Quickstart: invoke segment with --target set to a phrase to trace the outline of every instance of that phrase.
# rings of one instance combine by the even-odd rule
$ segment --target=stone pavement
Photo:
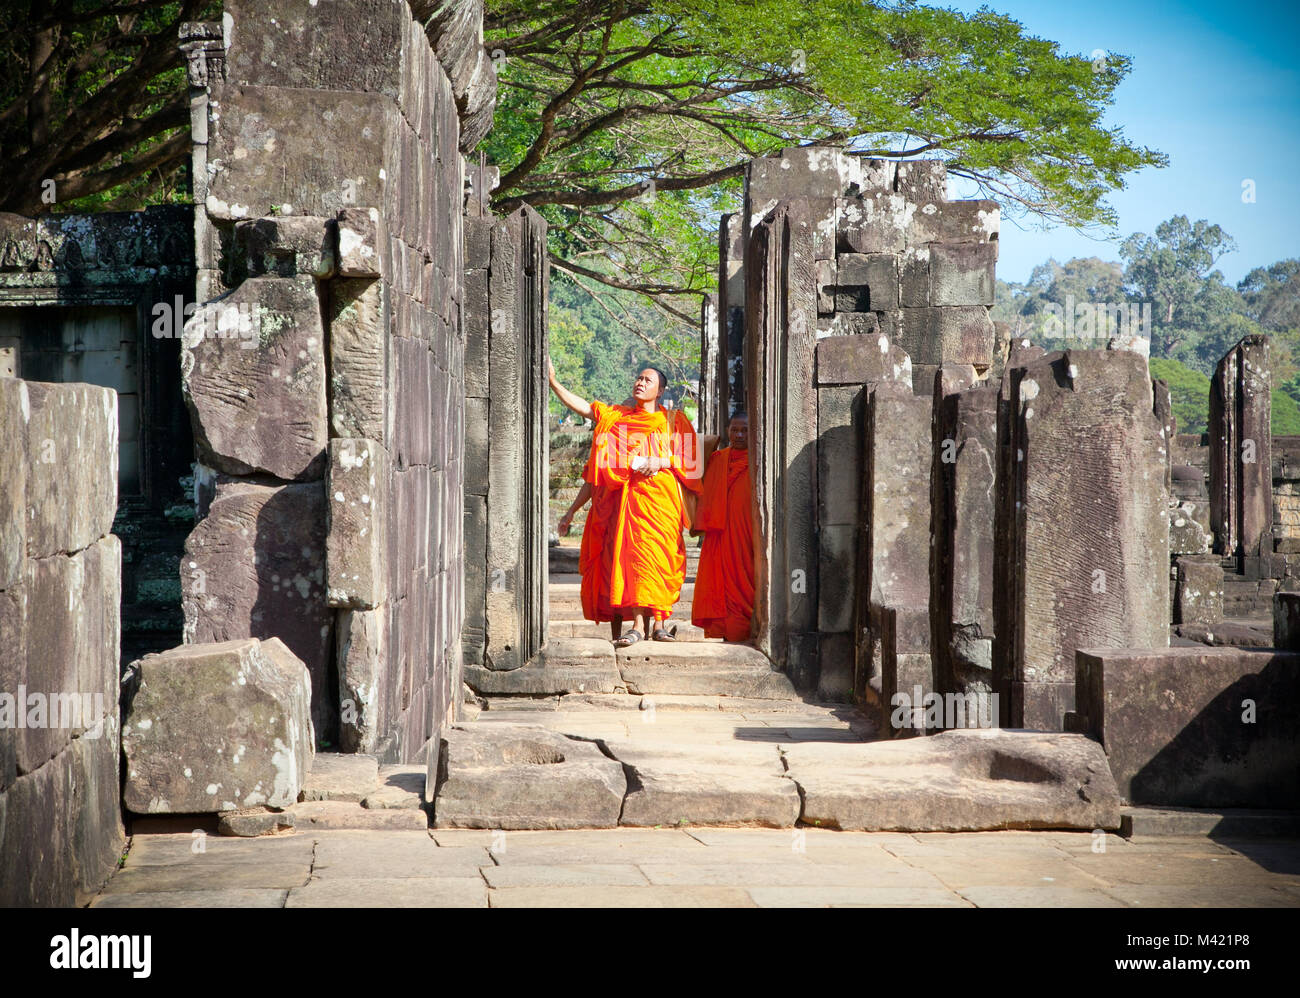
[[[306,831],[249,840],[170,834],[135,835],[123,865],[91,907],[836,907],[1300,907],[1300,842],[1293,840],[1212,841],[1208,838],[1123,838],[1084,832],[858,833],[808,829],[616,829],[583,831]]]

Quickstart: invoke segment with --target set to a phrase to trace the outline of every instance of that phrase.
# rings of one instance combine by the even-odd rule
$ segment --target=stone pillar
[[[704,296],[701,308],[701,331],[700,348],[701,366],[698,396],[697,432],[702,435],[722,436],[726,431],[725,418],[719,411],[719,400],[723,369],[722,364],[723,356],[717,293]]]
[[[0,905],[11,907],[67,907],[86,904],[116,867],[124,840],[120,800],[119,675],[121,544],[110,532],[117,508],[118,410],[116,392],[85,384],[48,384],[0,377]]]
[[[1144,357],[1128,351],[1070,351],[1009,364],[1000,401],[1007,414],[999,429],[1005,505],[998,527],[996,558],[994,665],[1004,726],[1061,731],[1064,714],[1075,709],[1075,652],[1081,648],[1159,648],[1168,646],[1169,577],[1168,512],[1163,434]]]
[[[745,364],[755,501],[756,561],[755,619],[760,646],[803,689],[817,684],[816,660],[819,559],[815,525],[817,401],[814,385],[815,297],[812,225],[807,204],[797,201],[780,205],[749,234],[745,260],[746,296]]]
[[[994,536],[997,454],[997,386],[984,386],[945,392],[942,372],[936,382],[933,443],[933,535],[931,576],[934,672],[937,693],[974,694],[987,708],[984,715],[994,717],[989,700],[993,691],[992,665]]]
[[[718,387],[713,418],[724,430],[731,413],[746,410],[746,378],[744,365],[746,328],[745,316],[746,282],[744,271],[745,237],[743,216],[737,212],[721,216],[719,231],[719,254],[720,266],[717,300],[718,340],[719,351],[716,376]]]
[[[1239,569],[1252,578],[1276,578],[1282,573],[1274,571],[1272,534],[1271,377],[1268,336],[1254,335],[1243,338],[1219,362],[1211,385],[1209,434],[1211,449],[1210,474],[1210,506],[1216,553],[1239,558]]]

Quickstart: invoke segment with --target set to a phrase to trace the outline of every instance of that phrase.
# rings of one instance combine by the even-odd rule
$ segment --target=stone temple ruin
[[[1270,437],[1268,340],[1243,339],[1218,366],[1205,438],[1176,433],[1166,387],[1122,344],[1052,353],[1004,335],[991,320],[1000,217],[993,201],[949,201],[943,163],[869,160],[835,148],[794,148],[748,163],[743,207],[721,220],[719,288],[702,309],[699,431],[716,434],[742,405],[752,425],[758,591],[752,648],[696,640],[616,652],[575,614],[575,585],[550,571],[547,547],[547,226],[529,207],[499,218],[487,206],[496,171],[466,157],[490,127],[496,94],[478,0],[354,0],[324,5],[226,0],[223,22],[186,25],[179,41],[190,70],[195,205],[106,215],[0,216],[0,694],[0,903],[65,905],[94,892],[116,865],[125,826],[153,815],[217,815],[231,834],[387,815],[385,827],[437,824],[496,828],[654,825],[675,814],[703,823],[879,829],[1117,828],[1121,804],[1298,807],[1300,756],[1294,722],[1300,632],[1300,438]],[[647,705],[672,702],[857,704],[854,741],[708,747],[707,778],[662,751],[530,723],[521,709],[549,698],[595,710]],[[402,770],[412,810],[377,791],[341,799],[329,780],[353,760],[374,780],[378,764]],[[50,698],[38,724],[31,695]]]

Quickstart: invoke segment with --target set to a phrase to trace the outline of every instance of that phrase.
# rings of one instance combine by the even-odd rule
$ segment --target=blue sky
[[[1178,213],[1219,224],[1236,242],[1238,250],[1221,258],[1218,267],[1232,284],[1253,267],[1300,255],[1300,73],[1296,66],[1296,41],[1300,34],[1300,3],[1290,0],[1275,4],[1095,0],[1077,4],[992,0],[986,5],[1021,22],[1027,33],[1058,42],[1065,52],[1090,56],[1099,49],[1131,56],[1134,68],[1119,86],[1105,125],[1122,127],[1129,141],[1168,153],[1170,166],[1131,174],[1127,187],[1108,198],[1118,212],[1120,237],[1139,231],[1151,233],[1158,223]],[[997,274],[1004,280],[1024,282],[1034,266],[1052,256],[1059,261],[1090,256],[1118,260],[1118,242],[1105,240],[1105,232],[1080,233],[1062,226],[1043,231],[1022,227],[1004,217]],[[1242,202],[1242,182],[1255,181],[1255,203]],[[972,13],[981,3],[934,3]],[[968,194],[954,184],[954,197]]]

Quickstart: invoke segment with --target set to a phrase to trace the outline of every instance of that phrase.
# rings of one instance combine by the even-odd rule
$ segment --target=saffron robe
[[[729,641],[744,641],[750,637],[755,592],[754,544],[751,507],[752,485],[747,451],[727,447],[715,451],[710,457],[699,502],[695,528],[704,532],[692,611],[692,622],[705,630],[707,636],[724,638]]]
[[[683,413],[661,409],[649,413],[638,408],[592,402],[595,431],[584,477],[593,487],[592,503],[584,527],[580,551],[581,591],[585,618],[602,623],[615,615],[630,616],[634,608],[647,608],[659,617],[667,617],[678,600],[685,577],[685,548],[681,530],[690,524],[683,494],[699,492],[702,478],[696,434]],[[631,461],[638,456],[670,458],[670,467],[650,476],[631,471]]]

